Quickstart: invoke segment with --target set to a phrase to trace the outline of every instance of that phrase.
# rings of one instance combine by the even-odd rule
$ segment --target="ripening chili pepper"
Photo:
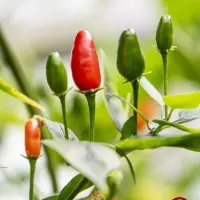
[[[61,94],[67,91],[68,84],[68,80],[66,70],[63,62],[58,52],[52,52],[48,57],[46,65],[46,75],[48,84],[52,91],[57,95]]]
[[[156,117],[159,113],[159,106],[155,101],[150,98],[147,98],[144,102],[140,103],[139,104],[138,108],[143,115],[151,122],[155,116]],[[142,116],[138,116],[138,122],[137,127],[139,131],[140,129],[140,131],[144,129],[145,127],[146,129],[146,122],[140,117]]]
[[[82,31],[79,31],[75,38],[74,45],[72,51],[71,63],[72,75],[75,83],[78,88],[82,91],[86,91],[99,88],[101,81],[101,77],[98,58],[97,55],[93,39],[91,35],[88,31],[84,30],[80,30]]]
[[[173,33],[172,20],[171,16],[167,15],[160,17],[160,19],[159,24],[157,29],[156,36],[157,47],[159,51],[165,51],[170,49],[172,45],[173,37],[172,39]]]
[[[139,44],[138,38],[135,31],[134,30],[129,28],[123,31],[120,37],[118,45],[117,58],[117,67],[120,74],[129,81],[133,81],[138,78],[142,75],[145,69],[145,59]]]
[[[31,119],[27,121],[25,125],[25,148],[27,156],[33,158],[37,158],[40,154],[40,146],[41,148],[40,139],[41,136],[40,131],[40,126],[38,120],[34,119]]]

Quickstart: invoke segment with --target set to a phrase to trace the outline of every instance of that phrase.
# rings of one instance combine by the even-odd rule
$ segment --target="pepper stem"
[[[29,196],[29,200],[33,200],[34,194],[34,177],[35,173],[36,165],[37,158],[28,158],[30,166],[30,181]]]
[[[66,98],[66,94],[59,96],[59,98],[61,103],[63,118],[65,133],[65,137],[68,141],[69,137],[67,123],[66,108],[66,100],[65,102]]]
[[[168,62],[167,64],[168,52],[166,51],[162,52],[161,53],[162,58],[163,62],[164,76],[164,94],[165,96],[168,95]],[[169,106],[165,105],[165,119],[169,118],[168,117],[168,107]]]
[[[95,94],[85,94],[88,104],[90,116],[90,122],[89,137],[89,141],[94,141],[95,139]]]
[[[139,86],[138,80],[133,81],[135,82],[131,82],[133,90],[133,104],[136,109],[138,109],[138,100]],[[133,134],[136,135],[137,135],[137,113],[134,109],[134,120],[135,126],[134,124]]]

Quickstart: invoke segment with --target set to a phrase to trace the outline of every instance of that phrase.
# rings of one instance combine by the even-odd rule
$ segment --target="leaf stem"
[[[0,46],[6,62],[10,68],[13,74],[13,75],[17,82],[22,92],[27,96],[33,99],[37,99],[37,94],[33,91],[32,90],[30,86],[27,78],[17,57],[10,46],[3,32],[1,24],[0,25]],[[55,160],[51,152],[54,152],[46,147],[44,147],[45,152],[47,157],[47,166],[49,174],[51,178],[53,190],[56,193],[58,190],[57,184],[57,180],[54,167]],[[30,106],[26,104],[26,107],[28,111],[30,117],[32,117],[35,113],[40,114],[40,112],[35,110],[35,109]],[[49,136],[47,132],[43,130],[41,135],[43,140],[44,139],[48,139]]]
[[[59,96],[59,98],[61,103],[63,118],[65,133],[65,137],[68,141],[69,137],[67,123],[66,108],[66,94]]]
[[[168,52],[166,51],[162,51],[161,53],[160,51],[162,58],[163,62],[164,78],[164,94],[165,96],[168,95],[168,61],[167,63],[168,56]],[[165,105],[165,119],[167,119],[168,115],[168,107],[169,106]]]
[[[94,141],[95,139],[95,93],[91,94],[85,94],[88,104],[90,116],[90,122],[89,137],[89,141]]]
[[[133,104],[136,109],[138,109],[138,96],[139,88],[139,84],[137,80],[133,81],[135,82],[131,82],[133,90]],[[135,109],[134,111],[134,118],[135,124],[134,129],[133,133],[134,131],[134,135],[137,135],[137,113]]]
[[[29,200],[33,200],[34,194],[34,177],[35,173],[36,165],[37,158],[28,158],[30,165],[30,181],[29,196]]]

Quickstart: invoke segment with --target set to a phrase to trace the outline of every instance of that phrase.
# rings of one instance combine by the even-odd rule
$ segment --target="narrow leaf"
[[[116,143],[116,147],[121,149],[122,150],[126,153],[128,153],[134,150],[138,150],[153,149],[161,147],[176,147],[183,148],[194,151],[200,152],[200,134],[187,134],[179,136],[161,137],[145,137],[133,139],[125,140],[117,144]]]
[[[120,163],[120,160],[118,154],[109,148],[104,146],[97,143],[68,141],[58,139],[60,140],[44,140],[42,143],[58,152],[65,160],[68,163],[75,169],[78,171],[92,182],[99,188],[103,190],[103,189],[107,188],[106,178],[109,173],[113,170],[119,167]]]
[[[121,132],[122,134],[121,140],[125,139],[131,136],[131,135],[135,135],[134,134],[133,130],[135,130],[134,116],[131,116],[125,123],[123,127]]]
[[[57,200],[58,199],[58,195],[54,195],[54,196],[47,197],[41,200]]]
[[[140,84],[143,88],[156,102],[160,104],[162,112],[163,114],[164,112],[164,108],[165,104],[163,100],[162,96],[156,88],[150,83],[146,77],[142,77],[139,82]]]
[[[198,107],[200,104],[200,92],[195,92],[193,93],[183,94],[167,96],[164,96],[163,99],[166,105],[167,105],[174,109],[178,108],[179,109],[192,109]]]
[[[47,127],[49,131],[52,135],[54,139],[59,139],[57,138],[64,139],[65,139],[65,134],[64,125],[58,122],[56,122],[46,119],[44,119],[44,122]],[[69,140],[74,141],[78,141],[78,139],[76,135],[69,129],[68,130],[69,136]]]
[[[15,89],[11,87],[11,86],[1,79],[0,80],[0,90],[1,90],[10,95],[18,99],[19,99],[24,102],[30,105],[43,111],[45,111],[45,108],[40,105],[35,101],[26,96]]]
[[[104,93],[104,100],[111,118],[115,125],[118,130],[121,131],[125,122],[127,121],[128,117],[128,116],[121,102],[116,99],[117,98],[111,98],[113,97],[106,94],[108,93],[117,94],[117,93],[113,85],[109,75],[105,67],[104,68],[104,88],[105,86]]]
[[[86,186],[87,180],[86,181],[83,175],[79,174],[77,175],[73,178],[72,179],[62,190],[57,200],[69,200],[74,199],[75,195],[76,196],[78,195],[73,193],[74,189],[75,189],[81,186],[82,188],[81,192],[83,189],[87,189],[84,187],[85,184]],[[84,185],[83,185],[82,181],[85,180],[84,184]],[[89,186],[91,186],[90,184]]]

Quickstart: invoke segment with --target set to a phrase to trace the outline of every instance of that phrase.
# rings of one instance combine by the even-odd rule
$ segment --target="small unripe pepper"
[[[41,141],[40,124],[37,119],[31,119],[27,121],[25,125],[25,147],[26,153],[29,158],[37,158],[40,154],[41,145],[40,142]]]
[[[68,84],[68,80],[66,70],[63,62],[61,58],[57,52],[52,52],[48,57],[46,65],[46,75],[48,84],[51,89],[55,94],[55,95],[59,95],[66,92],[67,90]]]
[[[117,58],[117,67],[120,74],[129,81],[133,81],[140,77],[143,73],[145,69],[145,59],[139,44],[138,38],[135,31],[132,29],[127,29],[123,31],[120,37],[118,45]]]
[[[172,35],[173,37],[173,34],[172,19],[170,15],[165,15],[160,18],[159,24],[157,29],[156,36],[157,47],[159,51],[166,51],[170,49],[172,45],[173,40]]]
[[[82,91],[86,91],[95,89],[99,88],[101,81],[101,77],[98,58],[97,55],[93,39],[91,35],[88,31],[84,30],[80,30],[82,31],[79,31],[75,38],[74,45],[72,50],[71,63],[72,75],[75,83],[78,88]]]

